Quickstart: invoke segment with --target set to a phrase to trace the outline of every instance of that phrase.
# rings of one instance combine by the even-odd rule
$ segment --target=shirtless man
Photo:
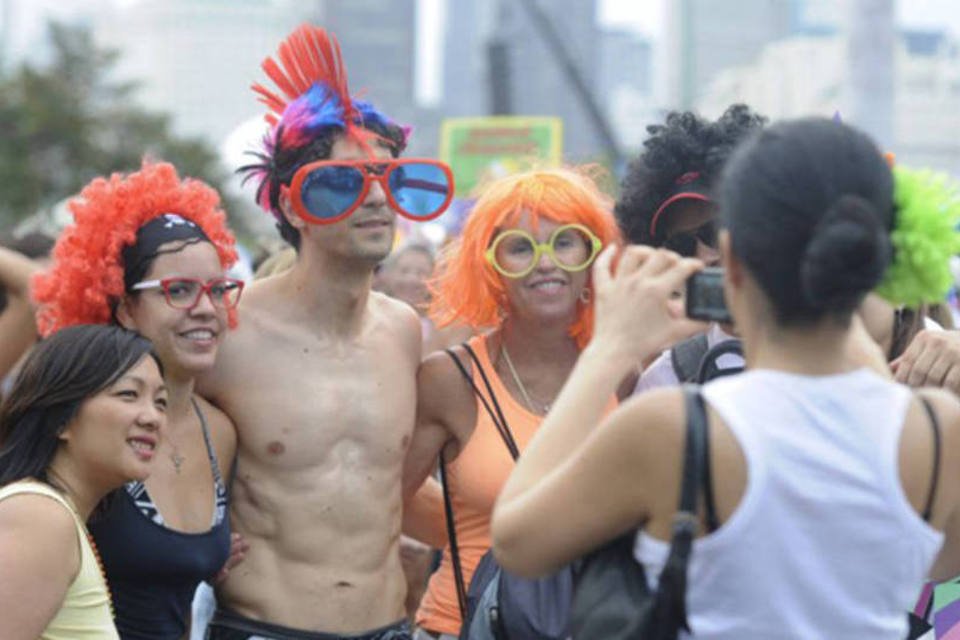
[[[440,214],[453,193],[449,168],[431,161],[393,160],[405,145],[405,131],[365,103],[350,99],[336,41],[322,30],[302,25],[279,48],[283,69],[268,59],[263,67],[285,95],[279,98],[260,85],[254,87],[272,112],[268,117],[273,126],[258,165],[244,168],[261,183],[257,199],[275,215],[281,235],[299,251],[292,270],[251,284],[239,309],[239,326],[220,353],[216,370],[203,384],[203,392],[235,420],[239,439],[231,512],[233,526],[250,542],[245,561],[217,588],[218,608],[206,636],[211,639],[361,638],[399,640],[411,637],[404,618],[405,582],[399,554],[402,464],[414,425],[416,372],[420,356],[420,323],[412,308],[370,290],[374,267],[388,255],[393,244],[397,212],[420,221]],[[312,165],[322,159],[339,164]]]

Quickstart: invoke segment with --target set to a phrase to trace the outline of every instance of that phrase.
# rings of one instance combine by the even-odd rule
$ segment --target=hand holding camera
[[[616,358],[630,368],[678,341],[706,329],[705,323],[688,319],[685,315],[682,301],[674,295],[693,274],[703,269],[703,263],[696,259],[683,258],[669,251],[641,246],[627,246],[616,259],[616,249],[609,247],[600,254],[593,268],[593,283],[596,301],[594,338],[591,345],[594,350],[602,349],[606,357]]]

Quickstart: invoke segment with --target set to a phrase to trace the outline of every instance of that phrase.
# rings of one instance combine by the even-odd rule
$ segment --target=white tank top
[[[717,531],[696,541],[688,570],[687,608],[690,627],[698,640],[801,639],[901,640],[907,633],[906,611],[911,607],[943,541],[943,535],[925,523],[911,507],[901,486],[898,471],[899,439],[912,392],[865,370],[831,376],[811,377],[760,369],[715,381],[703,387],[704,398],[731,429],[746,457],[748,478],[744,496],[734,513]],[[654,586],[666,559],[669,545],[640,531],[634,551]]]

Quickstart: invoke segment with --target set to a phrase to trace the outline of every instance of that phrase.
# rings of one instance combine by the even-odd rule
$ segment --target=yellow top
[[[54,499],[70,512],[76,523],[81,555],[79,571],[68,589],[60,609],[41,635],[41,640],[120,640],[110,610],[109,594],[97,560],[86,533],[85,526],[63,496],[47,485],[34,481],[24,480],[12,483],[0,489],[0,501],[13,495],[38,494]]]

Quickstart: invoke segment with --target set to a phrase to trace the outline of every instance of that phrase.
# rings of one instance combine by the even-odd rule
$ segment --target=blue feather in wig
[[[343,104],[339,96],[325,84],[315,83],[303,94],[291,102],[284,111],[274,130],[282,131],[282,147],[287,148],[298,147],[309,143],[318,132],[328,127],[345,128]],[[374,108],[369,102],[354,99],[352,106],[359,117],[354,119],[353,124],[362,127],[368,124],[384,126],[392,124],[391,120]]]

